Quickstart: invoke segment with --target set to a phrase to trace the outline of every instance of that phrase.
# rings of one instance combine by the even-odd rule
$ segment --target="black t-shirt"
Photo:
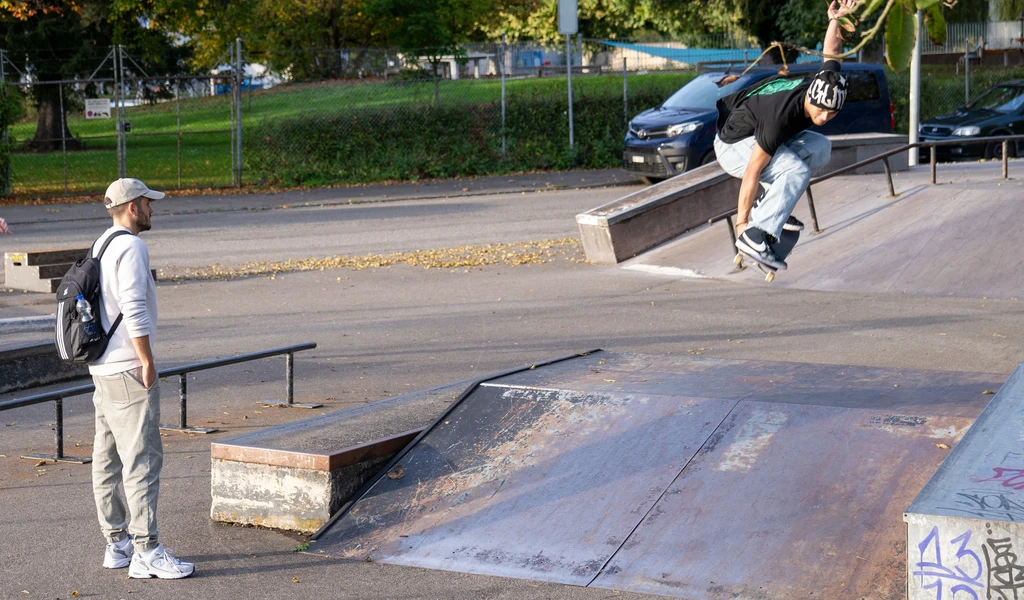
[[[804,99],[815,73],[808,73],[801,76],[778,76],[757,83],[741,91],[718,100],[718,135],[725,143],[734,143],[754,135],[759,146],[768,154],[774,156],[779,146],[814,124],[804,111]],[[827,61],[822,70],[840,71],[841,67],[838,61]]]

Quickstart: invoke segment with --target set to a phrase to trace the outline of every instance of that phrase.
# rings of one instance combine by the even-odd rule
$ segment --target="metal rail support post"
[[[63,432],[63,398],[54,399],[55,423],[54,429],[55,435],[55,453],[51,455],[42,453],[34,453],[23,455],[22,458],[29,459],[48,460],[52,460],[56,462],[62,462],[78,464],[87,464],[93,461],[91,457],[73,457],[64,455]]]
[[[1009,145],[1009,141],[1004,139],[1002,142],[1002,179],[1008,179],[1008,157],[1007,157]]]
[[[215,433],[220,430],[216,428],[207,428],[194,426],[190,427],[187,424],[187,372],[179,374],[179,425],[160,424],[160,430],[175,431],[184,433],[203,434]]]
[[[883,158],[882,161],[884,170],[887,178],[887,182],[889,193],[889,197],[895,197],[896,195],[894,188],[890,166],[888,158]],[[910,151],[912,152],[916,152],[916,148]]]
[[[817,234],[821,232],[817,219],[813,196],[810,186],[808,185],[806,191],[809,209],[811,216],[813,231],[814,234]]]
[[[931,184],[935,186],[937,179],[937,151],[935,145],[930,145],[930,170]]]
[[[280,401],[266,400],[258,402],[262,405],[269,406],[276,406],[296,408],[313,409],[322,407],[321,403],[294,403],[294,353],[290,352],[286,355],[286,401]]]

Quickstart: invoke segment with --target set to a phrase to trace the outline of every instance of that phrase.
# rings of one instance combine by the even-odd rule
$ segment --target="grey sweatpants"
[[[107,376],[94,376],[95,435],[92,467],[94,495],[101,529],[108,542],[118,541],[131,534],[137,551],[150,551],[158,545],[156,511],[163,452],[159,431],[160,409],[159,379],[148,391],[141,382],[141,368]],[[127,507],[120,494],[123,489]]]
[[[815,132],[805,131],[798,134],[778,148],[770,163],[761,171],[760,181],[767,186],[765,196],[751,212],[748,224],[779,238],[783,227],[807,187],[811,177],[827,165],[831,152],[831,142],[824,136]],[[714,142],[717,159],[722,168],[731,175],[742,179],[756,142],[753,136],[731,144],[724,142],[716,135]]]

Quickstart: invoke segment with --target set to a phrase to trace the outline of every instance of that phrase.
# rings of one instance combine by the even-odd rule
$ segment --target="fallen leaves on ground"
[[[581,247],[578,239],[567,238],[556,240],[476,245],[434,250],[421,250],[359,256],[341,256],[293,260],[278,262],[253,262],[234,267],[217,264],[200,268],[180,268],[172,266],[162,270],[160,278],[176,281],[227,279],[238,277],[268,275],[272,277],[279,273],[292,272],[317,271],[346,268],[358,270],[388,267],[401,264],[425,268],[450,269],[487,266],[502,264],[510,266],[548,263],[560,257],[582,262]]]

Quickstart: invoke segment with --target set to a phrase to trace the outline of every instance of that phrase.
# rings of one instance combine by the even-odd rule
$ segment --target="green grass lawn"
[[[131,130],[127,135],[127,174],[145,180],[148,184],[165,189],[231,185],[230,98],[223,95],[166,102],[156,105],[126,108]],[[392,80],[388,82],[330,82],[288,85],[243,94],[243,124],[245,131],[263,120],[312,114],[335,115],[353,110],[394,107],[396,112],[410,106],[429,105],[435,101],[434,82]],[[45,195],[102,191],[116,175],[115,119],[86,119],[80,113],[68,116],[69,130],[86,144],[86,150],[63,153],[15,153],[12,158],[13,187],[16,194]],[[501,104],[501,81],[496,79],[443,81],[437,87],[437,101],[446,105],[492,103]],[[507,80],[507,101],[568,93],[564,77],[540,79]],[[622,97],[623,79],[621,75],[574,77],[574,94],[581,95],[597,94]],[[630,74],[629,85],[634,91],[649,84],[682,86],[694,76],[688,73]],[[11,127],[10,134],[15,146],[35,136],[36,122],[27,120]],[[178,121],[182,130],[181,178],[178,182]],[[267,142],[243,135],[244,144]],[[630,107],[633,113],[648,107]]]

